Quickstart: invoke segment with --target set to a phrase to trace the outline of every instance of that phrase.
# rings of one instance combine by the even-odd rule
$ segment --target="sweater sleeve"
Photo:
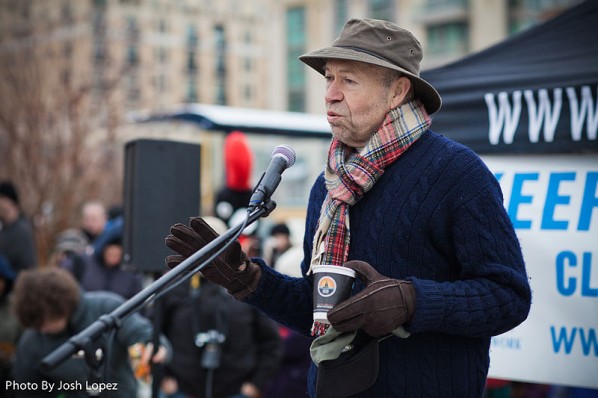
[[[313,237],[316,228],[321,206],[326,193],[323,176],[319,176],[311,190],[308,205],[303,247],[304,257],[301,266],[303,277],[295,278],[280,273],[270,267],[261,259],[252,259],[262,267],[262,275],[257,291],[247,299],[247,303],[254,305],[271,318],[303,335],[310,335],[313,322],[313,277],[306,274],[311,260],[311,252]]]
[[[454,258],[454,272],[450,281],[439,281],[411,278],[417,294],[415,315],[409,326],[411,332],[440,332],[474,337],[496,335],[510,330],[525,320],[529,312],[531,301],[531,294],[520,245],[512,225],[504,208],[499,184],[490,172],[477,157],[472,156],[458,177],[444,204],[444,210],[435,214],[447,214],[439,217],[441,226],[447,231]]]
[[[306,278],[304,277],[296,278],[281,274],[272,268],[267,266],[262,260],[257,260],[263,270],[261,279],[258,288],[254,294],[247,299],[247,303],[257,307],[270,318],[285,326],[305,335],[309,335],[313,320],[312,293],[312,286],[311,277]]]

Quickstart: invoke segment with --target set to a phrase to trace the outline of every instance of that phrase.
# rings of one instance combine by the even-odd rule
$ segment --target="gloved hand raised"
[[[333,327],[339,332],[347,332],[361,329],[373,337],[380,337],[390,333],[394,330],[410,321],[415,310],[415,291],[411,282],[389,278],[380,274],[366,262],[353,260],[343,264],[347,267],[354,269],[357,277],[365,283],[366,287],[356,295],[334,306],[327,314],[328,319]]]
[[[234,241],[228,248],[215,259],[213,263],[202,268],[201,273],[210,281],[224,287],[239,300],[243,300],[255,290],[261,276],[261,267],[249,261],[246,255],[242,250],[238,241]],[[166,237],[165,242],[168,247],[180,254],[167,256],[165,260],[167,266],[172,269],[219,236],[201,217],[195,217],[190,220],[190,227],[179,223],[172,226],[170,230],[171,234]]]

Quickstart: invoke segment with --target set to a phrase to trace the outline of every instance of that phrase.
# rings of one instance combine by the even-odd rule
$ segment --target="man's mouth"
[[[338,121],[342,116],[334,112],[330,111],[328,111],[327,114],[327,119],[329,123],[332,123]]]

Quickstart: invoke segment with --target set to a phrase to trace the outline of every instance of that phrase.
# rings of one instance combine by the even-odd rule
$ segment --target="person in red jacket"
[[[247,207],[253,191],[251,180],[253,168],[254,157],[248,141],[246,135],[240,131],[233,131],[226,138],[224,144],[225,186],[218,191],[215,202],[214,215],[224,221],[229,228],[240,222],[245,215]],[[261,243],[256,235],[259,225],[259,221],[246,228],[240,238],[241,244],[245,252],[255,255],[260,255]]]

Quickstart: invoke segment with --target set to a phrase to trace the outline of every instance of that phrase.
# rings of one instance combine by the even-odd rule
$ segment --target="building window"
[[[65,23],[70,24],[74,22],[73,10],[72,9],[70,4],[65,2],[62,6],[61,10],[62,18]]]
[[[139,38],[139,29],[137,24],[137,20],[133,17],[127,17],[126,23],[127,27],[127,36],[130,41],[137,41]]]
[[[334,23],[335,29],[334,33],[337,37],[339,35],[342,29],[349,18],[348,15],[348,0],[335,0],[334,5],[334,17],[335,19]]]
[[[562,12],[567,8],[572,7],[582,2],[584,0],[509,0],[509,33],[514,34],[550,19]]]
[[[64,69],[62,72],[62,78],[61,76],[62,84],[63,84],[67,86],[71,83],[71,73],[69,69]]]
[[[428,44],[428,50],[431,55],[438,56],[460,56],[466,54],[468,48],[467,44],[469,41],[468,25],[464,22],[451,23],[428,26],[427,30]]]
[[[189,78],[187,82],[187,102],[197,102],[197,91],[196,82],[194,78]]]
[[[162,33],[165,33],[167,30],[167,25],[165,20],[161,19],[158,22],[158,31]]]
[[[137,65],[139,62],[138,50],[136,45],[129,45],[127,51],[127,62],[131,65]]]
[[[221,25],[217,25],[214,30],[215,38],[215,48],[222,51],[225,49],[226,45],[225,30],[223,26]]]
[[[190,48],[194,48],[197,46],[198,40],[198,36],[197,31],[194,25],[189,25],[187,29],[187,46]]]
[[[371,18],[386,20],[390,21],[394,20],[394,1],[390,0],[369,0],[369,11]]]
[[[93,32],[95,36],[102,35],[106,34],[106,23],[105,18],[103,13],[98,12],[93,14]]]
[[[106,51],[105,42],[102,40],[98,40],[94,42],[94,58],[96,62],[99,62],[104,60],[106,56]]]
[[[220,25],[216,25],[214,29],[215,64],[216,87],[215,98],[216,104],[225,105],[227,101],[226,92],[226,80],[227,76],[226,65],[226,51],[227,45],[224,26]]]
[[[69,41],[65,43],[63,49],[63,53],[65,58],[71,58],[73,54],[73,43],[70,41]]]
[[[226,105],[226,88],[223,81],[218,81],[216,84],[216,88],[215,103],[218,105]]]
[[[247,85],[244,86],[244,98],[247,103],[249,103],[252,99],[253,95],[253,91],[251,86],[247,84]]]
[[[130,74],[127,79],[126,85],[127,93],[127,99],[131,102],[136,102],[140,97],[140,87],[138,81],[137,76],[133,74]]]
[[[195,52],[190,50],[187,54],[187,72],[192,74],[196,73],[197,69],[197,65],[196,61]]]
[[[155,55],[158,62],[162,64],[163,64],[167,63],[168,57],[168,52],[167,48],[163,47],[158,47],[155,51]]]
[[[244,70],[247,72],[251,72],[253,68],[253,63],[251,58],[245,58],[244,61]]]
[[[287,43],[287,64],[288,110],[293,111],[304,112],[306,106],[305,102],[306,72],[302,63],[297,60],[299,56],[305,53],[306,43],[306,33],[305,8],[301,7],[287,9],[286,39]]]
[[[226,65],[224,57],[217,57],[215,66],[216,76],[219,79],[224,79],[226,75]]]
[[[165,92],[167,87],[165,86],[167,85],[166,80],[166,76],[164,75],[158,75],[155,82],[156,86],[158,92],[161,93]]]

